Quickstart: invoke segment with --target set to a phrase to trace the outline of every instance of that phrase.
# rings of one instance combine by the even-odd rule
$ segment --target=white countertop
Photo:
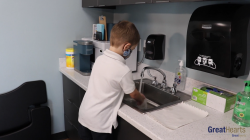
[[[181,127],[175,130],[171,130],[161,125],[152,119],[146,114],[142,114],[126,105],[122,104],[118,112],[118,115],[135,127],[143,133],[149,137],[154,140],[211,140],[209,139],[218,140],[229,140],[231,139],[250,140],[250,127],[246,128],[245,133],[232,133],[236,134],[244,135],[244,137],[232,137],[231,133],[208,133],[208,127],[211,126],[214,128],[230,127],[231,128],[239,128],[240,126],[236,124],[231,120],[232,116],[233,110],[225,113],[221,113],[213,109],[203,105],[190,100],[185,103],[187,103],[208,112],[209,116],[198,121],[196,121]],[[89,78],[89,76],[84,76],[73,70],[70,70],[65,67],[60,67],[59,70],[66,76],[78,85],[85,90],[87,90]],[[138,78],[138,73],[134,73],[134,78]]]

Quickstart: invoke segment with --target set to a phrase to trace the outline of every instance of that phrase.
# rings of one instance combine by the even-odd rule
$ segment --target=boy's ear
[[[124,48],[122,49],[127,50],[131,48],[131,43],[125,43]]]

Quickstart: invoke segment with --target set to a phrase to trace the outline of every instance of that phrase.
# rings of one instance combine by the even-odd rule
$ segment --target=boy
[[[78,120],[80,124],[79,129],[79,134],[82,140],[113,140],[112,135],[112,128],[116,128],[118,125],[116,120],[118,111],[122,102],[124,94],[129,94],[133,98],[140,104],[144,101],[145,98],[143,94],[140,93],[136,90],[134,82],[133,83],[132,73],[128,67],[125,63],[125,59],[127,59],[135,48],[139,42],[140,38],[138,31],[133,23],[126,21],[122,21],[113,26],[111,31],[110,42],[111,45],[109,50],[107,49],[102,56],[98,57],[93,67],[89,82],[88,88],[79,110],[79,116]]]

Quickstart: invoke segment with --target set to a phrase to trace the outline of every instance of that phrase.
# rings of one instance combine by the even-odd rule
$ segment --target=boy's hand
[[[144,102],[144,100],[147,98],[143,95],[145,94],[140,93],[141,95],[141,99],[142,97],[141,102],[137,102],[139,106],[140,105]]]
[[[136,89],[131,93],[130,92],[130,97],[136,100],[139,106],[140,105],[141,105],[145,99],[145,96]]]

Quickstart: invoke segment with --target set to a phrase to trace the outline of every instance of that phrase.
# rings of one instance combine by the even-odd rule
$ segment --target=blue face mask
[[[132,52],[132,51],[133,50],[129,49],[123,52],[123,54],[124,59],[125,59],[129,58]]]

